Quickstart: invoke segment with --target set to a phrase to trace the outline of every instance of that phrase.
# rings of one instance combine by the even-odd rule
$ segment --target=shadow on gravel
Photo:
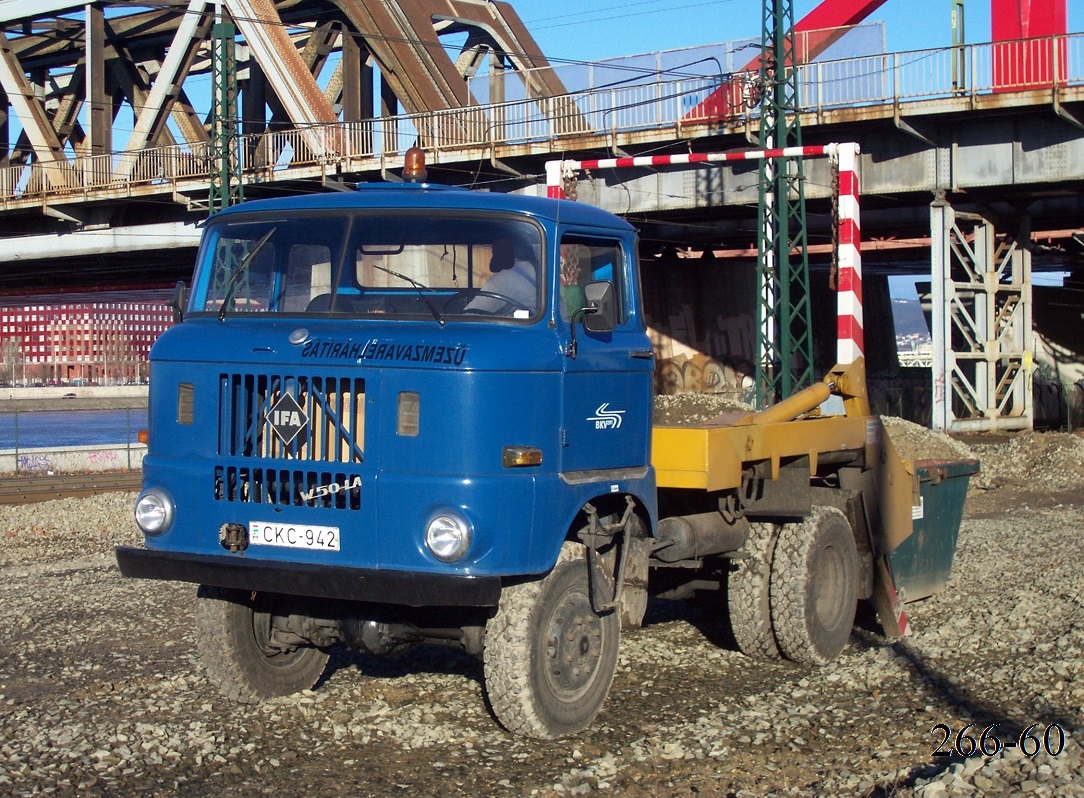
[[[698,631],[709,644],[721,649],[736,652],[740,650],[731,628],[727,606],[727,585],[724,579],[721,585],[717,590],[706,589],[700,590],[690,597],[679,599],[664,599],[651,595],[643,622],[644,628],[676,621],[686,622]]]
[[[420,643],[396,653],[381,656],[358,652],[341,642],[332,647],[329,663],[315,690],[326,683],[340,670],[357,669],[367,677],[391,679],[432,674],[460,675],[484,686],[483,664],[480,659],[452,645],[445,646],[431,643]],[[643,623],[644,629],[677,621],[689,623],[714,645],[734,651],[738,651],[725,611],[720,614],[717,603],[719,599],[714,595],[709,598],[698,598],[694,600],[669,600],[650,598]]]
[[[931,762],[915,767],[904,777],[888,787],[879,787],[869,794],[870,798],[887,798],[896,795],[899,788],[913,788],[919,780],[933,780],[956,765],[970,759],[960,751],[973,751],[972,756],[986,757],[976,747],[986,728],[997,725],[989,734],[996,735],[1001,744],[1016,743],[1026,728],[1036,723],[1036,737],[1040,739],[1048,726],[1058,723],[1066,734],[1071,734],[1076,728],[1074,713],[1050,704],[1035,714],[1026,716],[1009,711],[974,693],[984,687],[980,674],[969,672],[961,677],[949,675],[933,666],[919,650],[905,639],[892,642],[863,625],[869,620],[861,615],[860,622],[852,632],[851,643],[861,648],[872,649],[890,648],[900,662],[910,670],[914,681],[919,683],[932,704],[951,709],[958,717],[967,719],[954,728],[950,717],[944,725],[949,727],[947,738],[941,743],[945,732],[936,726],[931,730],[930,745]],[[973,750],[971,740],[960,738],[965,734],[976,742]],[[970,722],[971,728],[964,728],[965,722]],[[996,744],[988,741],[988,750]]]
[[[454,647],[429,644],[419,644],[401,652],[382,656],[360,653],[339,642],[332,648],[329,663],[315,690],[331,679],[337,670],[356,669],[368,677],[380,679],[399,679],[412,676],[439,674],[458,675],[482,684],[483,680],[482,664],[478,658]]]

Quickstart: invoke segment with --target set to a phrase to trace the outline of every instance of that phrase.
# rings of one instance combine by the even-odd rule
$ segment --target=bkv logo
[[[587,421],[594,421],[596,430],[613,429],[617,429],[621,427],[624,410],[610,410],[608,401],[598,407],[594,416],[588,417]]]

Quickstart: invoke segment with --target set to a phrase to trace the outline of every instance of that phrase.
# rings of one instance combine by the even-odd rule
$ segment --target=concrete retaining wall
[[[73,393],[78,398],[146,398],[148,394],[148,385],[135,385],[131,386],[62,386],[0,388],[0,398],[19,400],[44,399],[59,399]]]
[[[146,445],[136,443],[129,446],[123,444],[82,446],[41,449],[0,450],[0,473],[55,474],[108,471],[141,470]]]

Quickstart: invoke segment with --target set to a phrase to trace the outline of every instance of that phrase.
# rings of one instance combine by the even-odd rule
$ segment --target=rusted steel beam
[[[112,150],[112,124],[113,118],[110,99],[106,91],[107,77],[105,66],[105,26],[103,9],[96,6],[87,6],[85,71],[88,90],[87,99],[89,105],[87,114],[88,128],[88,140],[87,154],[93,156],[110,154]]]
[[[129,151],[139,150],[159,140],[165,130],[166,120],[179,94],[182,83],[196,55],[198,48],[210,30],[211,16],[207,11],[205,0],[191,0],[148,94],[145,105],[139,110],[132,134],[125,149]],[[118,177],[125,178],[130,159],[122,159],[118,169]]]
[[[337,116],[316,81],[311,70],[294,44],[272,0],[226,0],[226,6],[231,11],[235,23],[249,45],[254,56],[263,69],[271,86],[295,125],[329,124],[337,121]]]
[[[0,85],[7,94],[9,101],[21,119],[24,130],[39,162],[67,162],[59,139],[50,121],[49,116],[26,77],[24,68],[10,48],[8,38],[0,31]],[[47,173],[50,186],[67,186],[69,175],[58,163],[58,168]]]
[[[405,30],[401,20],[397,19],[388,2],[363,0],[337,0],[337,4],[355,29],[362,35],[380,66],[382,75],[408,113],[460,106],[465,103],[456,101],[454,90],[447,84],[446,79],[436,67],[430,72],[425,63],[431,60],[417,33]],[[440,49],[434,35],[425,38],[433,49]]]
[[[511,5],[504,2],[481,2],[477,0],[334,0],[356,30],[363,36],[399,101],[408,113],[463,107],[473,104],[464,79],[465,72],[477,68],[474,57],[458,63],[451,59],[440,42],[434,23],[443,24],[443,30],[467,31],[471,36],[471,47],[481,52],[483,47],[510,63],[518,71],[531,70],[528,94],[534,97],[553,97],[566,94],[566,90]],[[573,131],[587,127],[575,107],[565,103],[554,106],[556,115],[573,120],[566,125]]]

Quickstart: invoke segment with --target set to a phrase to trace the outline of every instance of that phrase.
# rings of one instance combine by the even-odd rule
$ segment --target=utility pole
[[[953,91],[958,94],[964,93],[967,83],[965,42],[966,44],[965,27],[965,11],[964,0],[953,0],[951,17],[952,31],[952,42],[954,53],[951,65]]]
[[[758,235],[758,288],[755,387],[755,400],[758,408],[789,396],[814,382],[803,164],[801,158],[762,159],[759,172]],[[760,75],[761,105],[760,147],[767,149],[801,146],[800,111],[793,25],[793,0],[764,0]]]
[[[236,29],[232,22],[223,21],[221,2],[216,2],[212,41],[212,89],[213,93],[211,127],[211,156],[213,161],[210,172],[211,177],[209,189],[209,211],[213,213],[243,200],[237,121],[238,97],[235,41]]]

